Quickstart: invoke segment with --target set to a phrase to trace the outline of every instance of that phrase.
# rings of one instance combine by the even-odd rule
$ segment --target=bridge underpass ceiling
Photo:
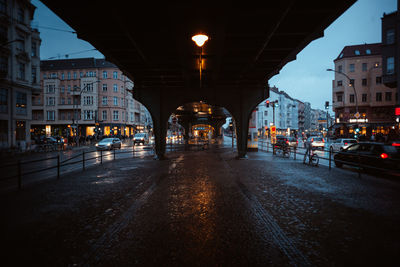
[[[177,109],[174,113],[178,119],[179,123],[185,125],[190,123],[191,125],[200,124],[216,124],[225,123],[225,119],[231,115],[225,108],[216,106],[210,105],[204,102],[191,102],[193,103],[188,103],[181,106],[177,108]]]
[[[323,30],[328,26],[356,1],[354,0],[314,1],[284,1],[240,2],[236,4],[226,1],[137,1],[131,2],[115,0],[106,5],[89,1],[68,0],[68,4],[64,1],[42,0],[42,2],[78,32],[78,37],[89,42],[122,70],[130,78],[135,81],[135,89],[155,88],[180,88],[195,91],[199,89],[199,58],[200,50],[190,38],[197,33],[207,34],[211,39],[203,47],[204,69],[202,75],[202,88],[213,88],[237,86],[250,88],[262,86],[288,62],[295,59],[296,54],[314,39],[323,36]]]

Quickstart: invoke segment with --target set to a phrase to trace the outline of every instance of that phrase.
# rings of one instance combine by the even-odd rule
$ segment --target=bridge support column
[[[234,114],[235,120],[236,129],[237,143],[238,154],[237,158],[240,159],[246,159],[247,157],[247,150],[248,130],[248,126],[250,117],[247,112],[241,112],[238,114]]]

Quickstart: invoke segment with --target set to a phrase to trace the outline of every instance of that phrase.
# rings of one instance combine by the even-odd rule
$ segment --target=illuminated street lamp
[[[200,57],[199,64],[200,82],[200,87],[201,89],[202,81],[202,56],[203,46],[208,39],[209,39],[207,35],[199,34],[198,34],[194,36],[193,35],[192,39],[196,44],[196,45],[200,47]]]

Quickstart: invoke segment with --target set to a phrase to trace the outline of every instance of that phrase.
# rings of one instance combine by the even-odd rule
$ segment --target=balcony
[[[66,104],[59,104],[58,107],[58,109],[69,110],[71,110],[75,108],[76,109],[80,109],[80,105]]]
[[[345,103],[343,102],[334,102],[333,104],[333,108],[338,108],[346,106],[345,105]]]

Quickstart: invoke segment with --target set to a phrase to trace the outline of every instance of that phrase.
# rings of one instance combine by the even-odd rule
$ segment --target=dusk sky
[[[368,43],[376,43],[381,42],[381,19],[384,13],[390,13],[397,10],[397,0],[359,0],[325,30],[325,36],[312,42],[297,55],[297,59],[287,64],[280,73],[269,80],[269,86],[275,86],[286,92],[292,97],[311,104],[312,108],[324,109],[325,101],[332,102],[332,81],[334,77],[334,73],[325,70],[334,67],[333,60],[337,57],[344,46]],[[31,1],[37,8],[34,19],[33,26],[39,26],[42,40],[41,49],[41,59],[63,59],[68,54],[69,58],[88,57],[104,57],[97,51],[93,51],[94,47],[85,41],[78,39],[75,33],[46,29],[49,27],[69,31],[74,31],[38,0]]]

